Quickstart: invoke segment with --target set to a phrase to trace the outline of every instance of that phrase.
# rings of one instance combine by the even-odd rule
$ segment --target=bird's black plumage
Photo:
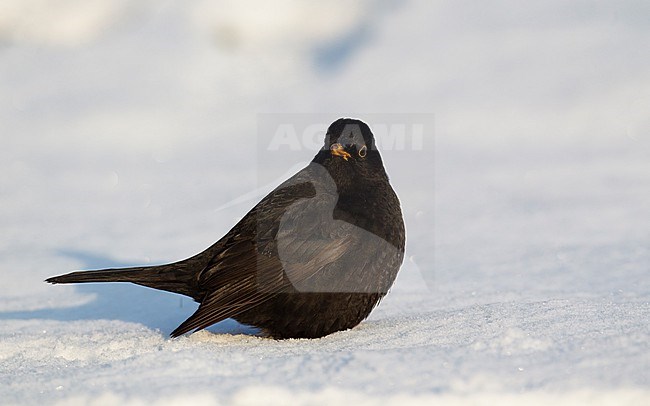
[[[190,296],[200,304],[198,310],[171,334],[175,337],[194,330],[202,329],[227,318],[233,318],[242,323],[259,327],[275,338],[314,338],[354,327],[366,318],[394,282],[404,257],[405,232],[399,200],[391,187],[371,130],[364,122],[352,119],[339,119],[329,127],[323,147],[308,166],[283,183],[264,198],[220,240],[201,253],[185,260],[166,265],[92,271],[81,271],[47,279],[51,283],[108,282],[129,282]]]

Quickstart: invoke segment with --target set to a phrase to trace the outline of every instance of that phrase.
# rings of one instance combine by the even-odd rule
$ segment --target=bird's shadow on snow
[[[199,305],[191,299],[184,296],[127,283],[89,283],[73,285],[79,295],[92,297],[87,303],[76,307],[42,309],[30,311],[0,312],[0,319],[39,319],[65,321],[90,320],[117,320],[141,324],[151,329],[158,330],[165,335],[169,335],[177,326],[194,312]],[[91,253],[71,250],[61,250],[58,254],[81,261],[84,269],[120,268],[136,265],[121,262]],[[206,329],[214,333],[258,335],[259,330],[238,323],[229,318]],[[53,290],[60,287],[53,285]]]

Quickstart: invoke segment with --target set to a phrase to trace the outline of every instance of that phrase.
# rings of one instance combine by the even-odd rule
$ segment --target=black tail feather
[[[122,268],[120,269],[111,269],[84,271],[77,271],[70,273],[49,278],[44,281],[53,284],[81,283],[92,282],[133,282],[142,278],[141,271],[147,268]]]
[[[156,266],[98,270],[88,271],[78,271],[63,275],[52,277],[44,281],[53,284],[81,283],[102,282],[128,282],[148,287],[186,295],[196,299],[197,293],[192,277],[193,273],[182,264],[177,263],[173,264]]]

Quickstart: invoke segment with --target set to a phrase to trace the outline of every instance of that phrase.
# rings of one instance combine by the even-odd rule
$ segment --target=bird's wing
[[[315,197],[315,189],[312,183],[301,181],[300,177],[294,177],[273,191],[252,209],[222,240],[222,248],[211,260],[198,277],[200,287],[205,293],[200,305],[195,313],[171,333],[175,337],[196,329],[201,329],[251,308],[261,303],[286,288],[286,280],[283,276],[282,263],[277,256],[274,244],[280,220],[285,213],[288,207],[309,199]]]

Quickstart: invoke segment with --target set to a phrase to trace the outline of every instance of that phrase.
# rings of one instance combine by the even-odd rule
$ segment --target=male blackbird
[[[47,279],[49,283],[128,282],[189,296],[201,304],[196,312],[170,334],[175,337],[194,330],[202,329],[227,318],[260,328],[273,338],[315,338],[354,327],[367,317],[394,282],[404,257],[405,232],[399,200],[390,184],[370,128],[362,121],[346,118],[335,121],[328,129],[324,146],[309,165],[279,186],[263,199],[220,240],[204,251],[188,259],[165,265],[75,272]]]

